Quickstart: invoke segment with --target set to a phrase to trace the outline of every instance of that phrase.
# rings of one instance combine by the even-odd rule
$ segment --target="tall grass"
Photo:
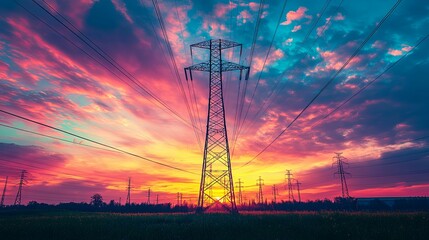
[[[187,214],[125,214],[103,213],[51,212],[34,212],[32,213],[0,213],[0,239],[8,240],[23,239],[44,239],[56,239],[60,240],[75,239],[83,240],[90,239],[122,240],[135,239],[240,239],[285,239],[290,240],[301,239],[429,239],[429,213],[350,213],[328,212],[317,213],[311,212],[302,213],[250,214],[233,215],[219,214],[207,214],[203,215]]]

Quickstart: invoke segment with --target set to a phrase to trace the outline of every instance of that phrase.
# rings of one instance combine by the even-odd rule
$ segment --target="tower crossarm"
[[[230,71],[234,71],[239,70],[242,74],[242,70],[247,70],[245,77],[245,80],[248,80],[250,67],[240,65],[240,64],[235,63],[223,60],[222,61],[221,68],[222,72]],[[210,72],[210,62],[208,61],[206,62],[198,63],[186,68],[184,68],[186,80],[188,80],[188,71],[189,73],[190,79],[193,80],[192,73],[192,71],[199,71]],[[240,75],[240,81],[242,77],[241,73]]]
[[[204,41],[194,44],[190,45],[190,48],[196,48],[211,49],[211,46],[219,46],[219,42],[220,44],[220,48],[222,49],[226,49],[236,47],[240,47],[241,49],[242,44],[235,42],[227,40],[221,39],[218,39],[214,40],[210,40]]]

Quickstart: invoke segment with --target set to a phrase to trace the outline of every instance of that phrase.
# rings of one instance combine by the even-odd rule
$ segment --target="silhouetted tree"
[[[100,207],[102,206],[104,202],[103,203],[103,199],[101,195],[97,193],[98,194],[93,194],[95,195],[91,196],[91,200],[90,204],[96,207]]]

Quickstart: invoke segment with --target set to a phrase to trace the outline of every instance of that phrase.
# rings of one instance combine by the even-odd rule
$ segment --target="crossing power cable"
[[[370,33],[360,45],[341,67],[329,80],[318,92],[310,101],[290,123],[266,146],[257,154],[250,160],[244,164],[239,167],[240,168],[246,166],[252,162],[264,152],[276,141],[292,126],[323,92],[335,79],[345,68],[357,55],[360,51],[370,39],[378,30],[388,18],[394,11],[398,7],[402,0],[398,0],[392,7],[385,15]]]
[[[0,109],[0,112],[32,123],[52,129],[56,131],[64,133],[87,141],[101,146],[109,148],[140,159],[156,164],[162,166],[180,171],[195,175],[199,175],[197,173],[191,172],[187,170],[167,164],[138,155],[112,146],[95,140],[90,139],[68,131],[55,127],[49,125],[35,120],[18,115],[2,109]]]

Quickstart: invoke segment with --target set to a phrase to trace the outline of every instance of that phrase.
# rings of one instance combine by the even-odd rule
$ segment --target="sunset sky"
[[[158,162],[189,171],[183,172],[103,147],[0,112],[0,189],[3,190],[5,177],[9,176],[6,204],[13,204],[21,170],[28,171],[27,183],[23,190],[23,203],[33,201],[52,203],[88,200],[95,193],[100,193],[105,199],[125,202],[128,177],[132,179],[132,203],[147,201],[146,190],[151,187],[153,203],[158,193],[160,202],[176,202],[176,192],[182,192],[184,200],[196,203],[199,184],[203,150],[198,141],[204,142],[208,95],[208,73],[193,72],[193,82],[186,81],[183,68],[208,59],[207,51],[197,50],[191,59],[189,45],[209,39],[227,39],[244,44],[241,59],[238,50],[224,50],[225,59],[251,67],[243,111],[249,110],[236,141],[237,117],[237,94],[244,89],[245,83],[236,72],[225,73],[223,81],[227,124],[232,157],[232,169],[235,183],[239,179],[244,182],[243,194],[247,200],[255,199],[257,177],[264,178],[264,197],[271,201],[273,183],[279,188],[279,200],[286,200],[285,169],[292,169],[293,176],[301,182],[302,200],[331,199],[341,194],[340,179],[334,175],[333,152],[342,152],[349,162],[345,168],[351,197],[391,196],[429,196],[429,54],[429,40],[419,42],[429,34],[429,1],[403,0],[369,40],[365,40],[398,1],[342,0],[322,1],[288,0],[283,11],[283,1],[266,0],[263,5],[252,61],[250,57],[260,3],[240,0],[222,1],[157,0],[169,41],[164,37],[152,0],[79,0],[71,1],[49,0],[0,0],[0,109],[74,133]],[[314,102],[271,146],[261,153],[263,149],[279,135],[337,72],[339,73]],[[325,116],[361,89],[370,85],[331,115]],[[168,51],[169,43],[181,78],[176,77],[174,65]],[[22,129],[58,138],[54,139],[11,128]],[[342,65],[365,43],[355,56],[343,69]],[[196,120],[190,120],[187,101]],[[201,130],[193,131],[192,122]],[[180,89],[179,81],[183,85],[185,97]],[[113,60],[120,68],[112,67]],[[393,67],[384,73],[385,69],[396,63]],[[139,88],[132,81],[142,83]]]

